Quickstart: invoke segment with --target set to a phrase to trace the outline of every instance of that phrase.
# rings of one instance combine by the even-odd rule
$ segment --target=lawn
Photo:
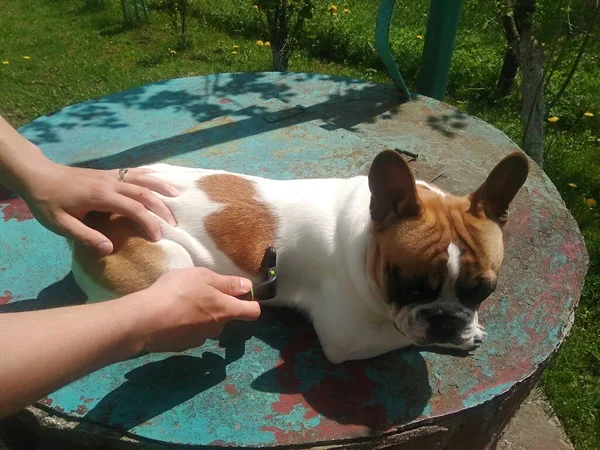
[[[89,9],[83,0],[13,0],[0,3],[0,113],[15,126],[21,126],[38,117],[68,105],[157,80],[219,72],[270,70],[271,56],[268,47],[256,45],[258,39],[266,40],[250,0],[197,0],[189,30],[192,47],[181,51],[172,34],[167,14],[156,9],[157,3],[150,0],[150,23],[134,29],[122,29],[119,2],[106,0],[105,8]],[[600,76],[600,38],[594,37],[566,93],[548,115],[558,117],[558,121],[546,122],[546,170],[578,222],[585,237],[590,257],[590,270],[571,334],[543,378],[544,388],[577,450],[600,450],[600,208]],[[517,91],[502,99],[495,95],[494,88],[504,53],[504,39],[493,1],[486,8],[477,0],[465,1],[446,101],[493,124],[520,143],[519,98]],[[326,11],[331,2],[318,0],[317,14],[307,27],[299,51],[293,54],[289,70],[344,75],[387,83],[372,45],[377,0],[339,0],[335,17]],[[392,47],[409,87],[414,89],[426,25],[427,2],[404,0],[399,3],[393,22]],[[539,38],[549,53],[556,27],[554,2],[543,0],[540,4]],[[582,35],[576,31],[564,61],[549,85],[550,94],[555,93],[574,57]]]

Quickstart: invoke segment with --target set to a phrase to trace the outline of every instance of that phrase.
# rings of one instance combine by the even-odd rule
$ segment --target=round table
[[[39,438],[59,448],[259,448],[349,448],[491,449],[504,425],[533,386],[549,357],[555,352],[568,332],[587,268],[587,252],[577,226],[548,177],[532,161],[529,179],[514,201],[505,231],[506,257],[495,294],[483,304],[481,318],[489,335],[483,346],[470,355],[410,348],[370,360],[334,365],[325,360],[311,325],[288,310],[266,310],[259,322],[245,323],[219,340],[181,354],[148,355],[111,365],[59,389],[22,413]],[[346,177],[366,173],[374,155],[388,147],[419,154],[410,164],[418,177],[461,195],[474,190],[500,158],[519,147],[499,130],[448,105],[422,96],[403,104],[392,87],[325,75],[297,73],[243,73],[176,79],[159,82],[68,107],[31,122],[19,130],[59,163],[98,168],[130,167],[159,161],[188,166],[199,166],[282,179],[305,177]],[[40,227],[21,200],[4,194],[0,206],[0,311],[19,311],[83,303],[84,299],[70,274],[69,253],[65,241]]]

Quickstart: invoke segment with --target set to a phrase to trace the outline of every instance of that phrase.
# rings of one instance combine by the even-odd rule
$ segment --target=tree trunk
[[[289,55],[287,51],[283,48],[280,49],[278,45],[276,46],[272,46],[273,68],[275,71],[286,72],[288,71]]]
[[[498,87],[501,96],[506,96],[511,90],[514,84],[519,67],[518,61],[511,43],[509,42],[505,55],[503,64],[498,82]],[[514,21],[518,34],[521,35],[526,32],[531,28],[531,24],[536,8],[536,0],[517,0],[514,10]]]
[[[521,113],[522,127],[522,148],[539,166],[543,167],[544,156],[543,149],[544,97],[543,75],[544,76],[543,55],[541,49],[530,32],[522,36],[519,46],[519,56],[522,75],[521,89],[522,101]]]

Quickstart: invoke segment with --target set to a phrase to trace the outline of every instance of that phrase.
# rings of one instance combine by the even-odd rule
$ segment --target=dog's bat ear
[[[527,158],[522,152],[513,152],[501,160],[490,173],[484,183],[474,192],[469,196],[471,203],[470,213],[476,216],[484,215],[497,223],[501,226],[506,223],[510,204],[528,177],[529,167],[529,163]]]
[[[384,150],[376,156],[371,165],[368,177],[369,186],[371,193],[370,211],[372,220],[383,224],[391,217],[401,218],[419,215],[420,207],[416,187],[415,179],[408,165],[401,155],[392,150]]]

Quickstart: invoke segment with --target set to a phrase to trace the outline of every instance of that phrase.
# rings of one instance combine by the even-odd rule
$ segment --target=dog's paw
[[[483,325],[476,323],[471,336],[467,338],[459,348],[462,350],[472,351],[480,347],[483,343],[484,338],[488,335],[485,331]]]

